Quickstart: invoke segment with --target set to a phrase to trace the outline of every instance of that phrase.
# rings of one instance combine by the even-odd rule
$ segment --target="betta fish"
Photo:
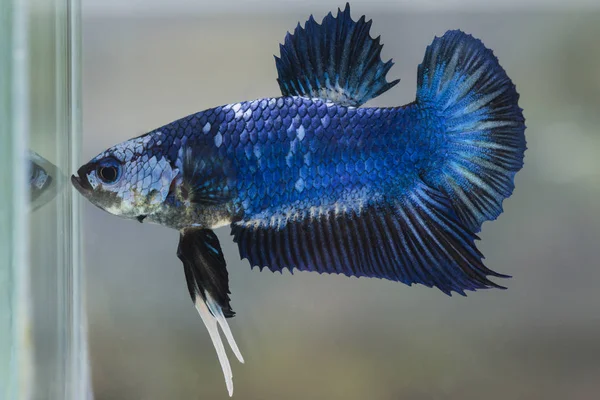
[[[62,187],[60,178],[64,179],[64,175],[60,173],[58,168],[46,159],[33,151],[28,150],[29,166],[29,182],[30,204],[30,210],[34,211],[51,201],[58,193]]]
[[[334,17],[330,12],[319,25],[313,17],[287,35],[275,59],[281,96],[228,104],[192,114],[105,150],[71,176],[73,185],[92,203],[111,214],[177,229],[180,234],[177,256],[182,261],[189,292],[216,348],[230,396],[233,390],[232,373],[217,326],[219,326],[239,361],[244,362],[226,320],[233,317],[225,258],[214,229],[228,225],[242,257],[253,266],[280,272],[285,269],[378,278],[437,288],[448,295],[487,288],[503,288],[488,277],[509,277],[486,268],[475,243],[483,222],[496,219],[502,211],[502,202],[513,193],[515,174],[522,168],[525,148],[524,119],[515,87],[491,50],[472,36],[456,29],[434,38],[417,70],[416,100],[401,107],[362,107],[364,103],[393,88],[400,80],[388,82],[385,77],[394,62],[382,62],[380,38],[370,37],[371,20],[351,20],[349,4]]]

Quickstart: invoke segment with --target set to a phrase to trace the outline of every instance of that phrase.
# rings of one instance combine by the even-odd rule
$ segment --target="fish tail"
[[[479,40],[458,30],[448,32],[428,46],[422,63],[418,68],[417,103],[434,108],[444,119],[447,140],[442,165],[435,175],[427,178],[427,182],[446,194],[459,218],[472,233],[480,231],[483,221],[496,219],[502,212],[502,201],[510,196],[514,188],[514,176],[522,167],[526,145],[524,133],[525,128],[522,110],[518,105],[519,96],[514,85],[492,52]]]
[[[523,114],[517,104],[518,96],[514,86],[491,52],[477,39],[458,31],[451,31],[436,39],[427,49],[423,63],[419,66],[416,105],[423,113],[437,116],[444,126],[443,143],[438,159],[430,160],[437,166],[426,173],[403,176],[401,190],[391,190],[384,197],[369,199],[358,209],[341,202],[331,209],[322,208],[314,212],[301,210],[282,225],[259,216],[246,215],[231,226],[234,240],[238,243],[241,257],[248,258],[251,264],[277,271],[283,268],[381,278],[438,288],[448,295],[487,288],[504,288],[487,277],[508,277],[486,267],[474,241],[483,221],[496,218],[500,214],[502,201],[512,193],[514,175],[522,166],[525,147]],[[293,254],[289,257],[270,256],[274,254]]]

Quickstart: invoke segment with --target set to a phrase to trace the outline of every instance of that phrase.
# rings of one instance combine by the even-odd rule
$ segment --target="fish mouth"
[[[87,180],[79,177],[75,175],[71,175],[71,182],[72,184],[80,193],[84,195],[92,191],[93,190],[91,186]]]
[[[90,170],[89,163],[77,169],[77,173],[71,176],[71,182],[76,189],[82,194],[85,195],[93,191],[93,188],[89,182],[87,178],[87,174]]]

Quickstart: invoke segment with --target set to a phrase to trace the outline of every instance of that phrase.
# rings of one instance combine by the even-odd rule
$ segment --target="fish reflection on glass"
[[[29,184],[30,190],[30,206],[32,211],[39,208],[53,199],[57,195],[60,181],[60,176],[58,168],[40,155],[30,150],[28,153],[30,164]]]
[[[524,121],[516,89],[492,52],[479,40],[458,30],[447,32],[426,48],[423,62],[417,67],[417,98],[406,106],[385,108],[361,107],[364,103],[394,87],[399,81],[387,82],[386,75],[393,63],[380,59],[380,39],[369,36],[371,21],[352,21],[348,4],[344,11],[327,15],[319,25],[313,18],[287,35],[276,60],[281,96],[224,105],[193,114],[110,148],[82,166],[72,178],[73,185],[94,204],[114,215],[163,225],[180,231],[177,255],[183,263],[188,289],[216,347],[230,395],[233,389],[231,368],[216,326],[220,326],[239,361],[243,360],[225,319],[235,315],[230,304],[227,267],[214,229],[229,225],[241,256],[255,266],[279,272],[292,269],[377,278],[435,287],[447,294],[502,287],[487,277],[508,277],[486,268],[474,243],[484,221],[498,218],[503,200],[512,194],[515,174],[522,168],[525,148]]]

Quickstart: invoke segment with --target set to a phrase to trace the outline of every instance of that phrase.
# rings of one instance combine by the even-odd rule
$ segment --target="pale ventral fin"
[[[224,376],[230,398],[233,394],[233,379],[231,367],[226,353],[224,345],[218,330],[219,324],[232,350],[240,362],[245,363],[243,358],[221,309],[207,291],[206,296],[206,303],[198,292],[196,296],[195,306],[208,331],[216,351]]]

